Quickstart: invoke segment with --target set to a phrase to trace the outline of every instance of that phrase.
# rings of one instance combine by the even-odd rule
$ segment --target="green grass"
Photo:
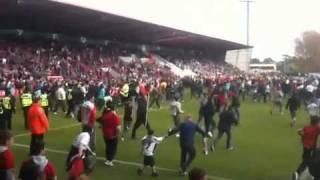
[[[241,105],[241,125],[234,128],[234,140],[235,150],[230,152],[225,151],[225,138],[221,140],[216,151],[206,156],[202,155],[200,136],[197,136],[196,147],[197,145],[197,156],[191,167],[201,167],[206,169],[210,175],[235,180],[283,180],[288,179],[289,175],[296,167],[300,161],[301,150],[301,146],[299,138],[296,133],[296,129],[302,127],[309,122],[306,114],[302,109],[298,113],[298,123],[297,128],[289,128],[290,118],[287,110],[283,116],[278,113],[270,114],[270,105],[261,103],[251,102],[249,100]],[[115,167],[111,168],[104,166],[103,161],[99,160],[95,170],[91,176],[93,180],[103,180],[107,179],[118,180],[124,180],[129,179],[136,180],[151,179],[150,176],[140,177],[136,175],[136,166],[121,164],[117,163]],[[167,168],[174,170],[178,170],[180,154],[178,139],[174,137],[170,137],[161,144],[157,150],[156,155],[157,166]],[[58,130],[49,132],[45,137],[47,148],[64,151],[68,151],[71,143],[74,138],[80,131],[80,126]],[[141,157],[139,154],[140,146],[140,142],[127,139],[125,142],[120,142],[116,159],[131,162],[141,162]],[[159,111],[153,111],[149,113],[151,125],[158,135],[164,135],[173,124],[169,115],[168,109],[164,108]],[[67,155],[51,152],[47,152],[48,157],[55,165],[58,175],[58,179],[66,180],[66,174],[64,171],[64,162]],[[65,119],[62,115],[51,115],[50,120],[51,129],[77,123],[74,119]],[[199,105],[195,99],[189,101],[188,97],[183,104],[183,108],[186,113],[191,113],[196,120]],[[28,149],[23,147],[13,146],[16,158],[17,169],[19,169],[20,163],[27,157]],[[14,134],[24,133],[22,114],[20,110],[14,117]],[[160,179],[172,180],[185,179],[187,178],[177,176],[177,172],[165,171],[160,171]],[[97,156],[104,157],[104,144],[100,130],[101,129],[97,129]],[[15,138],[15,143],[29,145],[30,139],[29,135]],[[138,132],[138,137],[142,137],[146,131],[142,128]]]

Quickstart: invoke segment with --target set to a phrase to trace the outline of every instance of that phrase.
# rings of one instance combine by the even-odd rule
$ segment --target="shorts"
[[[145,154],[144,159],[144,166],[147,166],[154,167],[155,163],[154,157],[152,156],[146,156]]]

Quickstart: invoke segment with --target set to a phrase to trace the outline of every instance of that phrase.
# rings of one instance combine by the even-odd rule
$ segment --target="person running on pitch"
[[[218,135],[214,141],[211,147],[210,147],[212,151],[214,150],[218,142],[222,137],[225,133],[227,136],[227,147],[226,145],[227,150],[233,150],[234,148],[232,144],[232,127],[233,125],[238,123],[237,119],[231,109],[227,107],[225,107],[225,108],[220,115],[220,120],[218,126]]]
[[[183,123],[182,123],[177,127],[174,129],[169,129],[168,136],[175,135],[173,134],[179,133],[180,135],[180,144],[181,152],[180,171],[181,175],[185,176],[188,174],[187,171],[189,167],[194,159],[196,155],[196,152],[194,144],[194,137],[196,132],[200,133],[203,137],[203,142],[205,153],[206,155],[207,153],[207,136],[205,132],[195,123],[192,120],[192,119],[191,115],[188,115]]]
[[[158,137],[154,136],[154,132],[153,130],[149,130],[148,133],[148,135],[143,137],[142,140],[142,153],[144,156],[143,164],[142,167],[137,170],[138,175],[143,175],[143,174],[145,170],[148,166],[152,168],[152,176],[155,177],[159,176],[155,166],[155,161],[154,154],[158,144],[159,144],[163,141],[165,137]]]
[[[279,107],[279,111],[282,115],[283,113],[282,109],[283,107],[283,96],[284,96],[282,91],[279,87],[279,89],[276,89],[273,96],[273,104],[271,110],[271,114],[273,114],[273,111],[275,107]]]
[[[319,106],[314,99],[307,105],[307,111],[310,117],[315,116],[319,116]]]
[[[134,139],[136,138],[136,130],[142,125],[144,125],[148,131],[151,129],[147,118],[147,97],[143,95],[144,94],[140,92],[139,96],[137,98],[137,104],[136,119],[132,132],[131,138]]]
[[[208,96],[207,99],[206,103],[203,105],[202,109],[203,109],[202,111],[204,119],[205,130],[206,134],[207,134],[211,137],[213,137],[213,131],[215,127],[215,123],[213,119],[214,115],[214,106],[213,101],[211,96]]]
[[[294,92],[291,97],[288,100],[286,105],[286,109],[289,109],[291,117],[291,127],[295,127],[296,123],[296,113],[300,106],[300,101],[296,94]]]
[[[301,136],[303,144],[303,153],[302,157],[303,159],[297,170],[293,173],[292,178],[292,180],[298,180],[301,175],[309,166],[312,161],[312,157],[317,140],[318,135],[319,137],[320,131],[320,124],[319,117],[315,116],[311,116],[310,121],[310,125],[307,126],[302,129],[298,130],[298,134]]]
[[[181,102],[180,104],[178,95],[176,95],[170,105],[171,113],[171,115],[173,119],[175,128],[177,128],[179,126],[180,122],[180,113],[181,115],[184,111],[181,108]],[[178,134],[175,136],[179,137],[179,134]]]
[[[312,157],[313,161],[309,164],[309,171],[311,175],[312,175],[314,179],[312,180],[320,180],[320,170],[319,172],[320,166],[320,135],[318,135],[316,143],[314,149]]]

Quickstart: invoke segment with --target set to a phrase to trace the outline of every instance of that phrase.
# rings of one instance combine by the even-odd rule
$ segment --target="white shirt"
[[[266,92],[269,93],[271,92],[270,86],[268,84],[266,87]]]
[[[146,136],[142,138],[143,154],[143,155],[148,156],[153,156],[156,148],[158,144],[162,141],[163,141],[164,138],[162,137],[158,137],[154,136],[150,137]]]
[[[90,136],[88,132],[83,132],[79,134],[74,140],[72,144],[74,146],[80,149],[84,150],[91,149],[89,148]]]
[[[57,89],[56,94],[56,98],[59,100],[66,100],[66,94],[65,90],[61,87]]]
[[[181,103],[178,101],[172,101],[170,105],[171,113],[171,115],[175,116],[181,113],[183,113],[183,112],[181,108]]]
[[[310,84],[306,86],[306,90],[311,93],[314,91],[315,87],[312,85]]]
[[[307,110],[310,116],[318,116],[319,114],[319,107],[316,103],[312,103],[307,106]]]

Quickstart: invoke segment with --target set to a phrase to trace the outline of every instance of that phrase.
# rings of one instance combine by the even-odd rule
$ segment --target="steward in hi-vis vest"
[[[10,91],[8,90],[7,89],[5,96],[2,100],[2,108],[3,112],[2,117],[4,117],[0,120],[3,120],[4,128],[5,129],[11,130],[12,128],[12,114],[15,113],[15,108],[16,110],[15,103],[15,97],[11,95]]]
[[[20,100],[24,115],[24,123],[25,129],[28,129],[28,126],[27,119],[29,107],[31,106],[32,102],[32,95],[29,91],[29,90],[26,89],[22,95],[20,96]]]

